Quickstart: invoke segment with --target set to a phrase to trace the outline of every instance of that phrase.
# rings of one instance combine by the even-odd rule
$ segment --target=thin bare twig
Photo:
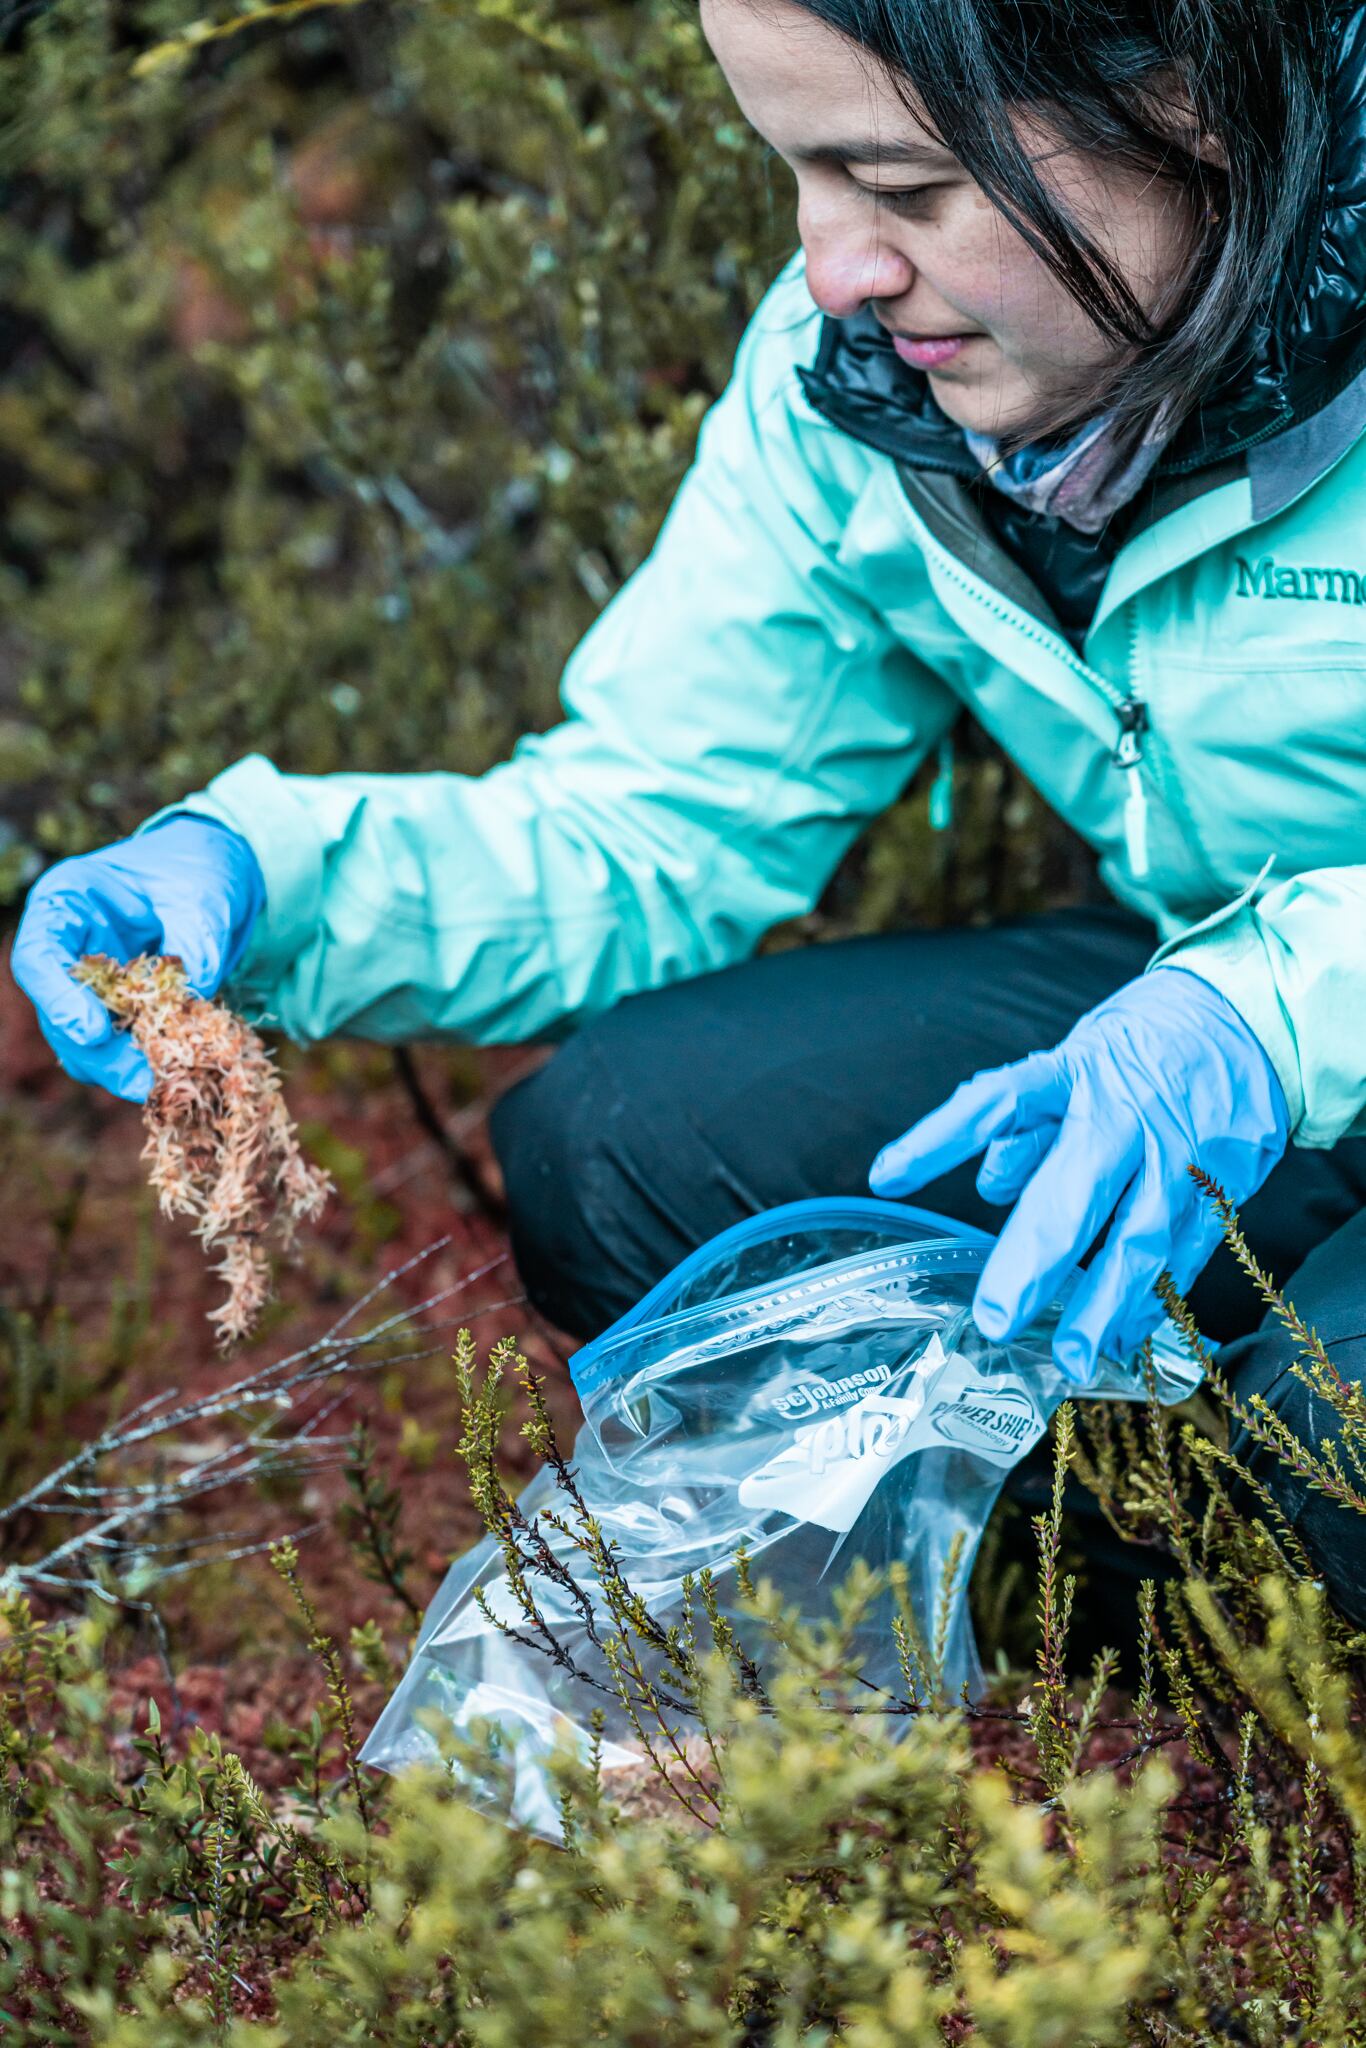
[[[175,1386],[156,1391],[0,1509],[0,1531],[27,1515],[58,1516],[78,1525],[36,1557],[11,1560],[0,1573],[0,1586],[31,1585],[108,1594],[110,1585],[134,1568],[153,1579],[179,1575],[216,1556],[228,1563],[261,1550],[245,1531],[153,1540],[154,1525],[212,1493],[281,1474],[313,1475],[344,1463],[347,1440],[327,1427],[361,1375],[437,1355],[439,1333],[458,1319],[431,1316],[493,1272],[504,1260],[493,1259],[416,1303],[385,1312],[373,1328],[359,1331],[356,1320],[389,1290],[450,1244],[446,1237],[403,1262],[350,1305],[321,1338],[239,1375],[226,1387],[188,1398]],[[202,1445],[193,1434],[211,1422],[234,1427],[231,1441]],[[520,1302],[518,1295],[461,1314],[461,1325]],[[151,1456],[157,1461],[149,1477],[142,1461]]]

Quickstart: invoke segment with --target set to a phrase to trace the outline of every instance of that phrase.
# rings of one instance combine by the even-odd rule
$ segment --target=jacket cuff
[[[171,817],[188,814],[211,818],[237,832],[252,848],[265,882],[266,902],[253,927],[247,948],[233,975],[233,986],[245,986],[261,996],[282,976],[316,930],[321,913],[324,850],[313,818],[291,789],[289,781],[262,755],[245,757],[213,779],[206,788],[163,808],[138,827],[143,832]]]
[[[1287,1105],[1291,1137],[1297,1133],[1305,1118],[1305,1093],[1296,1037],[1279,995],[1253,904],[1245,897],[1209,921],[1171,939],[1154,954],[1144,972],[1160,966],[1174,966],[1201,976],[1230,1002],[1259,1041],[1281,1083]]]

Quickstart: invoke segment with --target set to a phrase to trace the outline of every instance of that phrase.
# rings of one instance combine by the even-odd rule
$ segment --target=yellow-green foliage
[[[652,542],[752,307],[796,242],[792,184],[745,128],[701,37],[693,0],[394,0],[250,12],[257,24],[205,42],[240,13],[230,0],[46,0],[21,14],[0,61],[0,299],[0,901],[47,859],[106,840],[256,746],[293,771],[484,769],[524,731],[552,721],[565,657]],[[1034,798],[997,758],[961,770],[958,828],[929,832],[923,784],[885,841],[845,876],[833,906],[843,923],[1018,907],[1067,881],[1062,854],[1048,855]],[[196,48],[149,65],[137,59],[189,30]]]
[[[1265,1795],[1230,1802],[1224,1872],[1183,1873],[1164,1850],[1176,1780],[1156,1751],[1127,1783],[1103,1767],[1080,1775],[1049,1808],[1019,1800],[1002,1773],[974,1770],[963,1717],[926,1711],[893,1734],[874,1718],[835,1711],[814,1698],[813,1668],[828,1670],[831,1645],[798,1638],[770,1684],[767,1708],[726,1694],[715,1670],[710,1711],[725,1731],[722,1808],[712,1826],[622,1817],[568,1757],[560,1766],[573,1821],[571,1849],[552,1849],[469,1808],[440,1769],[411,1775],[388,1794],[383,1827],[366,1830],[344,1792],[315,1833],[283,1820],[216,1740],[196,1738],[186,1765],[168,1767],[154,1726],[140,1783],[120,1792],[99,1743],[101,1694],[89,1630],[64,1643],[63,1761],[26,1759],[29,1783],[49,1782],[65,1843],[55,1858],[66,1898],[43,1897],[19,1846],[33,1814],[11,1814],[2,1909],[14,1938],[2,2004],[27,2014],[35,1966],[49,1986],[9,2038],[29,2042],[88,2039],[115,2048],[166,2048],[218,2038],[245,2048],[331,2048],[339,2041],[407,2048],[563,2048],[563,2044],[848,2044],[848,2048],[934,2048],[965,2035],[998,2048],[1310,2039],[1328,2048],[1364,2038],[1349,1988],[1366,1964],[1366,1946],[1338,1912],[1297,1904],[1264,1868],[1280,1846]],[[234,1985],[258,1989],[272,1963],[259,1902],[269,1892],[306,1941],[295,1961],[275,1960],[276,2021],[232,2021]],[[1272,1654],[1323,1643],[1312,1607],[1302,1604],[1288,1633],[1283,1595],[1270,1593]],[[105,1870],[120,1810],[133,1823],[121,1866],[128,1906],[109,1906]],[[1226,1892],[1237,1869],[1255,1922],[1237,1944],[1230,1942]],[[1218,2015],[1238,2014],[1238,2033],[1221,2033]],[[1326,1722],[1326,1760],[1344,1726]]]
[[[490,2048],[563,2048],[568,2041],[702,2043],[841,2039],[862,2048],[942,2048],[941,2020],[966,1998],[978,2016],[979,2038],[1013,2048],[1124,2040],[1130,2001],[1157,1988],[1166,1959],[1159,1883],[1146,1876],[1168,1779],[1160,1769],[1118,1802],[1112,1786],[1092,1787],[1075,1802],[1081,1856],[1071,1866],[1047,1859],[1039,1816],[1011,1806],[1005,1786],[971,1775],[961,1729],[927,1717],[899,1744],[829,1725],[796,1684],[781,1689],[773,1718],[745,1709],[728,1751],[727,1825],[705,1836],[590,1819],[569,1856],[533,1844],[462,1808],[437,1775],[409,1780],[393,1802],[392,1832],[378,1849],[370,1920],[329,1937],[317,1967],[282,1990],[278,2026],[239,2030],[237,2042],[309,2048],[343,2038],[400,2043],[476,2041]],[[907,1936],[937,1924],[965,1929],[950,1964],[910,1945]],[[166,2036],[134,2024],[107,2036],[132,2048]],[[957,1862],[963,1852],[977,1856],[975,1882],[965,1887]],[[1017,1957],[1008,1978],[1000,1978],[1000,1954]]]
[[[1340,1620],[1276,1514],[1249,1523],[1229,1499],[1218,1408],[1175,1422],[1153,1403],[1146,1413],[1059,1412],[1052,1506],[1037,1518],[1036,1672],[1011,1674],[977,1707],[934,1699],[933,1649],[907,1644],[905,1696],[868,1699],[843,1647],[877,1588],[867,1570],[853,1569],[832,1622],[812,1628],[759,1582],[749,1596],[772,1652],[753,1662],[699,1619],[670,1643],[667,1690],[633,1652],[656,1626],[625,1584],[604,1591],[618,1636],[613,1666],[659,1766],[630,1786],[566,1751],[557,1761],[567,1846],[548,1847],[468,1804],[469,1786],[507,1768],[477,1743],[448,1747],[445,1765],[384,1782],[360,1770],[345,1657],[285,1544],[274,1555],[325,1678],[325,1707],[285,1740],[296,1770],[285,1791],[266,1794],[217,1736],[170,1743],[153,1708],[129,1770],[111,1760],[103,1663],[113,1601],[80,1624],[40,1623],[17,1593],[8,1600],[0,1649],[0,2007],[15,2042],[162,2048],[216,2041],[237,2048],[563,2048],[568,2042],[635,2048],[933,2048],[968,2040],[1000,2048],[1198,2048],[1213,2042],[1358,2048],[1366,2034],[1358,1990],[1366,1965],[1366,1778],[1361,1639]],[[1144,1586],[1133,1705],[1113,1691],[1107,1651],[1080,1689],[1069,1676],[1063,1480],[1077,1469],[1121,1528],[1163,1549],[1178,1567],[1162,1593]],[[456,1359],[467,1413],[461,1448],[489,1527],[515,1550],[518,1524],[496,1460],[500,1368],[523,1382],[528,1443],[559,1460],[533,1373],[507,1339],[482,1373],[466,1332]],[[398,1506],[368,1477],[363,1433],[352,1441],[353,1530],[390,1586],[402,1581]],[[1353,1396],[1327,1388],[1337,1424],[1307,1456],[1323,1480],[1361,1469]],[[393,1653],[371,1622],[351,1635],[352,1670],[392,1679]],[[1316,1340],[1247,1259],[1273,1310],[1302,1334],[1302,1371],[1321,1374]],[[601,1586],[613,1569],[587,1530],[580,1555]],[[1231,1246],[1246,1252],[1225,1204]]]

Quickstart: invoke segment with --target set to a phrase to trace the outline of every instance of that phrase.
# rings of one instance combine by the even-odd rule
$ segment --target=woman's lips
[[[894,349],[901,360],[922,371],[938,369],[953,360],[974,336],[967,334],[953,336],[912,338],[895,335],[891,336]]]

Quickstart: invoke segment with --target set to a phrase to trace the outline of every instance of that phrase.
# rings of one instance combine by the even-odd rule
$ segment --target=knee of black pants
[[[531,1303],[561,1329],[584,1340],[597,1334],[631,1306],[682,1255],[659,1210],[661,1177],[670,1170],[669,1137],[663,1132],[647,1143],[641,1133],[632,1087],[597,1048],[595,1027],[590,1025],[560,1047],[546,1065],[514,1087],[494,1106],[489,1132],[505,1181],[513,1255]]]

